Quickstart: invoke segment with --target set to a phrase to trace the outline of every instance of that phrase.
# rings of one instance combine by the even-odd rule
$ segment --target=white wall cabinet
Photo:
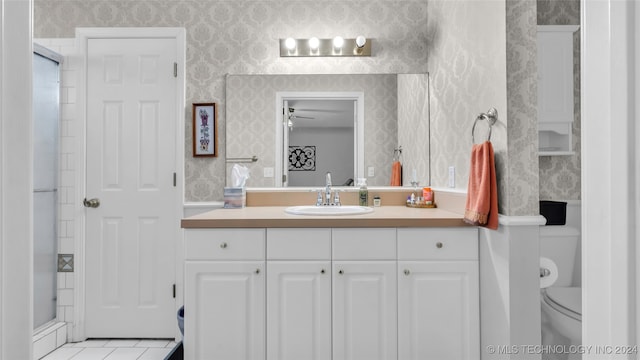
[[[185,359],[199,359],[342,360],[476,359],[480,357],[479,338],[478,241],[476,228],[290,229],[185,229],[185,252],[187,260],[185,268]]]
[[[538,92],[538,119],[539,141],[539,155],[563,155],[572,154],[572,126],[574,114],[573,34],[580,28],[576,25],[562,25],[558,26],[544,25],[539,25],[537,33]]]

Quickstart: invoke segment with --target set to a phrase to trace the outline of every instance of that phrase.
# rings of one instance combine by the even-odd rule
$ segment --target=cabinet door
[[[265,280],[264,262],[258,261],[236,262],[225,262],[219,261],[203,262],[187,261],[185,268],[186,289],[185,298],[185,322],[184,343],[185,359],[193,360],[208,359],[225,359],[244,360],[265,358]]]
[[[479,330],[479,295],[478,262],[474,261],[400,261],[398,265],[398,332],[399,360],[433,359],[444,360],[480,359]]]
[[[538,82],[538,118],[540,123],[557,122],[572,122],[574,113],[573,58],[573,32],[577,28],[570,26],[565,28],[554,26],[539,26],[537,36]],[[563,31],[548,31],[558,28]]]
[[[397,358],[397,306],[396,261],[339,261],[333,263],[333,360],[392,360]]]
[[[274,360],[331,360],[331,274],[330,261],[268,261],[267,269],[267,359]]]

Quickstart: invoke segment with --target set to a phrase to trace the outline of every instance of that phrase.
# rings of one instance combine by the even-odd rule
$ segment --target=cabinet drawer
[[[334,260],[395,260],[396,256],[396,228],[334,228],[332,231],[332,251]]]
[[[271,228],[267,230],[267,259],[278,260],[331,260],[331,228],[319,228],[303,229],[297,228],[293,229],[281,228]]]
[[[478,236],[476,228],[432,228],[428,229],[422,228],[402,228],[398,230],[398,260],[478,260]]]
[[[189,229],[185,231],[185,260],[265,260],[265,229]]]

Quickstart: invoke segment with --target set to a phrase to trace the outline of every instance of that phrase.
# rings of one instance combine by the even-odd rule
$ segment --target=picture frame
[[[193,157],[217,157],[217,103],[193,103],[192,116],[193,142]]]

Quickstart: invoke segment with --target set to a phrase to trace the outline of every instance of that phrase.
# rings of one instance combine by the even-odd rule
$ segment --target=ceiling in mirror
[[[332,100],[320,100],[299,99],[288,101],[288,109],[285,110],[288,112],[288,119],[294,127],[310,127],[327,128],[350,127],[354,126],[352,114],[354,110],[353,101],[330,99]]]

